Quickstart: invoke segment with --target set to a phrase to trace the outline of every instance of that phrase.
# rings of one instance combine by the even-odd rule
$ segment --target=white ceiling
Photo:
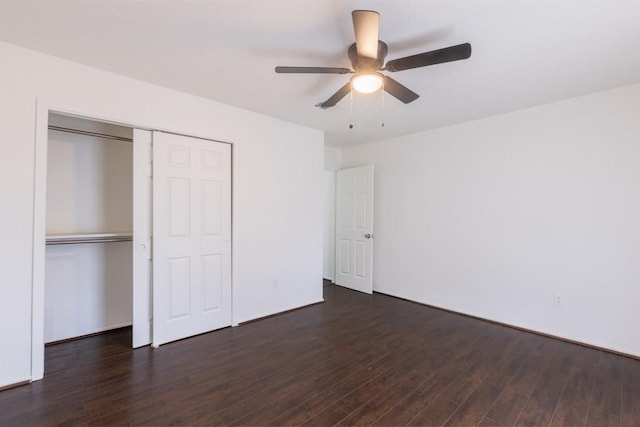
[[[640,81],[640,0],[546,0],[346,1],[296,1],[242,0],[228,1],[150,0],[0,0],[0,40],[117,73],[325,131],[327,146],[344,147],[485,117]],[[470,41],[474,52],[468,60],[394,73],[393,77],[422,96],[407,106],[389,96],[382,98],[379,94],[354,96],[352,109],[349,96],[332,109],[322,110],[313,105],[328,98],[349,79],[348,75],[286,75],[274,73],[275,65],[326,66],[350,67],[345,50],[354,41],[350,12],[355,9],[374,9],[381,13],[380,39],[390,45],[387,60]]]

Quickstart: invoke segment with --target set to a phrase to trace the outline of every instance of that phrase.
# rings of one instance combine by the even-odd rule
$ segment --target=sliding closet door
[[[158,345],[231,325],[231,146],[227,144],[159,132],[153,132],[153,346]]]
[[[151,235],[152,201],[151,197],[152,187],[152,132],[147,130],[134,129],[133,156],[133,245],[132,249],[133,261],[133,309],[132,346],[135,348],[150,344],[152,331],[151,316]]]

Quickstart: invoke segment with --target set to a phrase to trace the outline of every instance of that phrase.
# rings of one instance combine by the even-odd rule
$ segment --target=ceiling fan
[[[388,48],[386,43],[378,39],[379,27],[379,12],[364,10],[354,10],[352,14],[355,37],[355,43],[348,48],[348,56],[354,69],[334,67],[313,67],[279,66],[275,67],[275,73],[305,73],[328,74],[353,74],[350,81],[325,101],[315,105],[323,109],[333,107],[353,89],[362,93],[372,93],[382,88],[386,92],[406,104],[415,100],[420,96],[392,78],[381,73],[381,71],[394,72],[470,58],[471,52],[471,44],[465,43],[388,61],[383,68],[384,60],[387,54]]]

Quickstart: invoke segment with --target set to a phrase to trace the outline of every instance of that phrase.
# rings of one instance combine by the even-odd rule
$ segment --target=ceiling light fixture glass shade
[[[372,93],[382,88],[383,84],[383,80],[382,76],[378,73],[372,72],[374,73],[369,73],[357,74],[351,79],[352,88],[357,91],[364,94]]]

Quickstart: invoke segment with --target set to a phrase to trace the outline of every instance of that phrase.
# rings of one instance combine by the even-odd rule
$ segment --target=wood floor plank
[[[508,381],[507,377],[498,374],[485,379],[469,396],[445,422],[444,426],[462,426],[477,425],[483,420],[490,409],[502,392]]]
[[[498,399],[497,399],[487,415],[488,418],[495,420],[504,425],[514,425],[522,410],[528,401],[531,394],[535,386],[539,381],[542,374],[547,368],[556,347],[553,340],[542,338],[529,341],[530,345],[527,346],[529,353],[522,360],[520,364],[515,366],[509,371],[502,371],[511,378]]]
[[[572,361],[568,349],[564,348],[553,356],[548,367],[545,371],[544,371],[516,421],[516,425],[529,426],[534,426],[547,425],[550,423],[558,402],[567,382],[569,369]]]
[[[504,427],[511,426],[511,424],[506,424],[493,419],[488,416],[485,416],[482,421],[477,425],[480,427]]]
[[[458,408],[460,404],[452,401],[440,396],[409,421],[408,426],[441,426]]]
[[[480,361],[476,361],[470,365],[460,378],[459,378],[442,392],[442,397],[455,402],[459,404],[465,401],[470,394],[491,374],[491,369],[486,365]]]
[[[283,413],[269,421],[268,425],[283,426],[295,426],[304,424],[322,411],[333,406],[339,400],[354,390],[354,386],[350,386],[343,383],[338,383],[329,388],[326,388],[314,395],[306,399],[303,403],[288,410],[283,411]],[[342,419],[347,415],[344,411],[340,410],[343,415],[337,422]]]
[[[597,361],[594,365],[594,378],[591,393],[589,412],[587,419],[587,424],[595,425],[599,422],[605,424],[611,421],[604,421],[611,419],[605,415],[609,415],[619,418],[621,414],[622,400],[622,396],[623,366],[621,358],[611,354],[603,352],[599,352]]]
[[[413,418],[438,397],[446,387],[455,381],[462,374],[466,367],[465,363],[450,363],[438,368],[432,376],[427,378],[412,392],[407,395],[386,413],[377,420],[374,424],[379,426],[398,425],[405,425],[410,422]]]
[[[377,374],[378,370],[376,366],[363,367],[358,363],[343,363],[344,357],[325,358],[326,363],[322,365],[313,362],[308,364],[308,372],[304,372],[297,375],[291,375],[287,380],[288,384],[282,387],[278,387],[277,394],[272,388],[263,393],[255,393],[248,399],[242,401],[240,406],[228,408],[221,413],[221,417],[227,420],[227,424],[240,424],[263,425],[287,411],[303,404],[308,400],[317,396],[321,391],[333,386],[338,381],[350,382],[354,384],[347,390],[351,391]],[[259,408],[252,412],[246,408]]]
[[[228,328],[154,348],[131,349],[131,330],[125,329],[46,347],[45,379],[32,384],[0,392],[0,426],[98,425],[248,425],[285,426],[312,425],[465,425],[640,426],[640,362],[379,294],[366,295],[335,286],[325,286],[325,303],[236,327]]]
[[[464,358],[467,363],[466,367],[459,376],[449,384],[446,385],[442,390],[438,390],[438,395],[416,415],[410,420],[408,425],[441,425],[454,414],[462,404],[492,372],[487,366],[483,360]]]
[[[634,360],[628,359],[622,360],[623,370],[623,381],[622,392],[621,415],[621,427],[627,427],[640,425],[640,363]]]
[[[585,427],[617,427],[621,425],[620,417],[612,415],[608,413],[600,412],[593,410],[589,411],[589,415],[586,422]]]
[[[287,394],[280,391],[271,399],[266,399],[263,406],[254,412],[238,419],[233,423],[246,424],[270,424],[274,425],[299,424],[305,421],[315,414],[314,407],[320,409],[328,406],[328,402],[333,403],[354,390],[360,385],[375,375],[374,370],[353,363],[343,365],[316,380],[303,392],[294,391]],[[350,384],[342,382],[345,378],[349,379]]]
[[[587,363],[583,364],[575,363],[570,370],[566,385],[559,400],[552,418],[550,425],[560,427],[570,425],[584,425],[589,409],[590,399],[590,395],[593,385],[595,372],[592,363],[595,363],[595,352],[589,350],[581,347],[576,347],[577,356],[584,360]]]
[[[403,364],[403,368],[409,372],[403,373],[399,371],[397,380],[386,389],[374,396],[367,402],[356,409],[338,424],[347,426],[352,425],[370,425],[380,418],[399,402],[408,394],[426,379],[430,377],[429,367],[430,363],[420,363],[425,361],[422,351],[417,355],[420,359],[411,369],[408,364]]]
[[[310,418],[301,425],[310,427],[313,426],[331,426],[335,425],[343,419],[349,414],[341,408],[336,404],[333,404],[327,408],[317,413],[317,414]]]

